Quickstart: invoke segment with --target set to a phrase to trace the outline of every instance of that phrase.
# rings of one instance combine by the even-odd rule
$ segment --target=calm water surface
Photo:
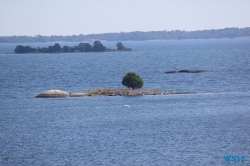
[[[16,165],[250,165],[250,101],[250,46],[250,39],[195,40],[165,41],[122,42],[125,46],[138,50],[134,52],[54,54],[4,54],[12,52],[17,44],[0,44],[0,147],[0,164],[9,166]],[[37,94],[50,89],[60,89],[71,93],[98,88],[122,88],[121,79],[129,71],[135,72],[143,78],[145,85],[143,89],[156,89],[163,90],[197,92],[197,94],[189,95],[146,96],[132,97],[94,97],[51,99],[40,99],[34,98]],[[169,70],[179,70],[181,69],[199,69],[212,70],[212,73],[203,73],[163,74]],[[224,162],[224,155],[245,156],[245,162]],[[34,43],[30,44],[20,43],[24,45],[29,45],[33,47],[53,45],[53,43]],[[105,47],[115,48],[115,42],[104,42]],[[59,43],[62,45],[76,45],[79,43]],[[124,105],[130,105],[130,109]]]

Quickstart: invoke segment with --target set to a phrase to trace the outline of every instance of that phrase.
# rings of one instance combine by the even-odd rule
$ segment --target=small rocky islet
[[[60,90],[52,90],[46,91],[36,96],[36,98],[50,98],[69,97],[79,97],[98,96],[134,96],[153,95],[162,95],[181,94],[196,94],[192,92],[176,92],[164,91],[154,90],[156,89],[148,90],[143,90],[135,89],[137,90],[125,89],[95,89],[93,90],[84,92],[70,93]]]
[[[68,97],[78,97],[97,96],[134,96],[153,95],[162,95],[181,94],[195,94],[195,92],[186,92],[166,91],[162,91],[154,89],[149,90],[135,89],[96,89],[92,90],[83,92],[70,93],[60,90],[52,90],[46,91],[36,96],[38,98],[49,98]],[[185,69],[183,70],[174,70],[165,72],[166,74],[181,73],[198,73],[211,72],[211,70],[195,70]]]

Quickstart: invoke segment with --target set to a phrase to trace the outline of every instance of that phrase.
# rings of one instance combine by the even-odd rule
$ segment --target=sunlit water
[[[4,54],[12,52],[17,44],[0,44],[0,147],[0,165],[125,165],[229,165],[227,164],[250,165],[250,132],[249,128],[250,124],[250,39],[197,40],[163,41],[123,42],[125,46],[137,50],[132,52],[94,53],[44,54]],[[123,88],[121,81],[123,76],[130,71],[136,72],[143,78],[145,85],[142,89],[153,89],[174,91],[197,92],[197,94],[187,95],[146,96],[132,97],[95,97],[48,99],[34,98],[38,94],[49,89],[58,89],[70,92],[77,92],[99,88]],[[196,69],[212,70],[212,73],[198,73],[164,74],[167,70]],[[224,155],[245,156],[245,162],[224,162]],[[29,45],[33,47],[53,45],[53,43],[36,43],[30,44],[20,43],[24,45]],[[115,42],[103,42],[104,45],[110,48],[115,48]],[[63,45],[76,45],[79,43],[59,43]],[[130,108],[123,106],[130,104]]]

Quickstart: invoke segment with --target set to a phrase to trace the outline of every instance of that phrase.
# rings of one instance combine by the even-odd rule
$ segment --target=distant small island
[[[25,46],[19,45],[15,48],[14,52],[18,54],[27,53],[64,53],[83,52],[106,52],[125,51],[132,51],[132,49],[128,48],[127,48],[120,42],[118,42],[116,43],[117,49],[112,49],[106,48],[100,41],[96,41],[93,43],[93,47],[91,44],[87,43],[79,43],[79,45],[71,47],[69,46],[65,46],[61,47],[60,44],[56,43],[55,42],[54,46],[33,48],[29,46]]]

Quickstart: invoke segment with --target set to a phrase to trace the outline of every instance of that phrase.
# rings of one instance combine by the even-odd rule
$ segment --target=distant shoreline
[[[212,39],[233,38],[250,37],[250,27],[242,28],[237,28],[231,27],[233,28],[215,29],[208,30],[186,31],[177,30],[167,31],[149,31],[145,32],[141,31],[126,32],[114,33],[89,34],[85,35],[81,34],[80,35],[64,36],[58,36],[54,35],[50,36],[44,36],[40,35],[34,36],[0,36],[0,43],[23,43],[46,42],[74,42],[89,41],[91,42],[96,40],[105,41],[137,41],[160,40],[174,40],[197,39]]]

